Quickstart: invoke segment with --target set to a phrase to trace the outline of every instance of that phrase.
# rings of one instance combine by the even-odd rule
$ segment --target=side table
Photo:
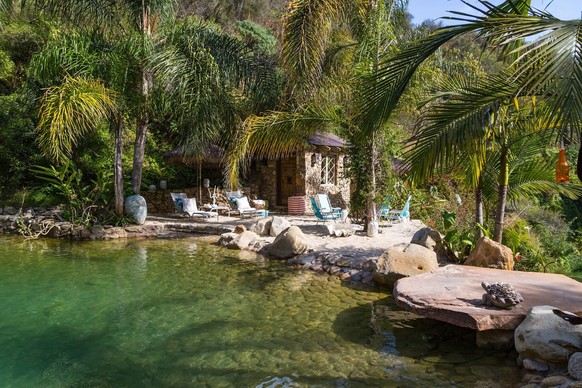
[[[201,206],[201,210],[212,212],[216,212],[218,220],[219,218],[220,211],[225,212],[226,212],[230,218],[230,214],[231,208],[227,207],[228,206],[210,205],[205,205]]]

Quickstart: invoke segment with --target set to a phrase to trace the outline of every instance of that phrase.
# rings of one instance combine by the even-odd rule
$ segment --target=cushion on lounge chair
[[[244,196],[240,198],[236,198],[236,203],[237,209],[241,210],[250,209],[251,207],[249,203],[248,198],[245,196]]]

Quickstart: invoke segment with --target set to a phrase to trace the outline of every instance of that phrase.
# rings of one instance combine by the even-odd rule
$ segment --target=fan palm
[[[410,166],[410,177],[413,182],[423,182],[436,170],[445,170],[457,166],[464,166],[468,186],[476,190],[476,216],[478,224],[483,224],[482,213],[482,199],[491,200],[494,187],[497,194],[494,239],[500,242],[503,228],[506,197],[515,200],[521,196],[530,198],[533,193],[554,192],[574,198],[581,193],[579,187],[559,185],[548,179],[548,162],[540,159],[540,144],[548,145],[551,134],[546,125],[547,108],[525,98],[513,99],[515,84],[505,81],[505,87],[495,90],[483,90],[492,81],[486,78],[472,87],[465,87],[455,92],[438,94],[445,100],[430,106],[416,135],[408,140],[406,158]],[[507,78],[496,80],[497,87]]]

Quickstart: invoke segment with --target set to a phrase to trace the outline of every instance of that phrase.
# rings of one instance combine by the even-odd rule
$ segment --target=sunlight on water
[[[387,293],[376,290],[365,290],[311,273],[293,270],[280,263],[270,263],[189,239],[74,243],[54,240],[24,241],[0,235],[0,387],[55,386],[192,386],[283,387],[324,386],[346,387],[389,386],[472,386],[482,381],[492,386],[509,386],[521,380],[521,373],[515,366],[515,355],[474,349],[474,333],[412,315],[395,307]]]

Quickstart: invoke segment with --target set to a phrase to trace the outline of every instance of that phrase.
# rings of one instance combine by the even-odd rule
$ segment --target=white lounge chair
[[[198,210],[196,200],[195,198],[188,198],[185,193],[170,193],[171,196],[177,210],[181,213],[187,213],[191,217],[196,216],[200,216],[204,219],[214,216],[218,217],[218,212],[212,212],[202,211]]]
[[[330,201],[328,194],[317,194],[317,202],[319,210],[322,214],[330,213],[337,214],[337,218],[341,218],[342,216],[342,211],[343,209],[339,207],[332,207]],[[346,216],[347,218],[347,214],[346,212]],[[342,219],[342,221],[346,221],[344,220]]]
[[[257,209],[253,207],[250,206],[247,196],[243,196],[239,198],[236,198],[234,202],[236,206],[236,210],[240,213],[241,218],[245,216],[243,215],[257,216]]]

